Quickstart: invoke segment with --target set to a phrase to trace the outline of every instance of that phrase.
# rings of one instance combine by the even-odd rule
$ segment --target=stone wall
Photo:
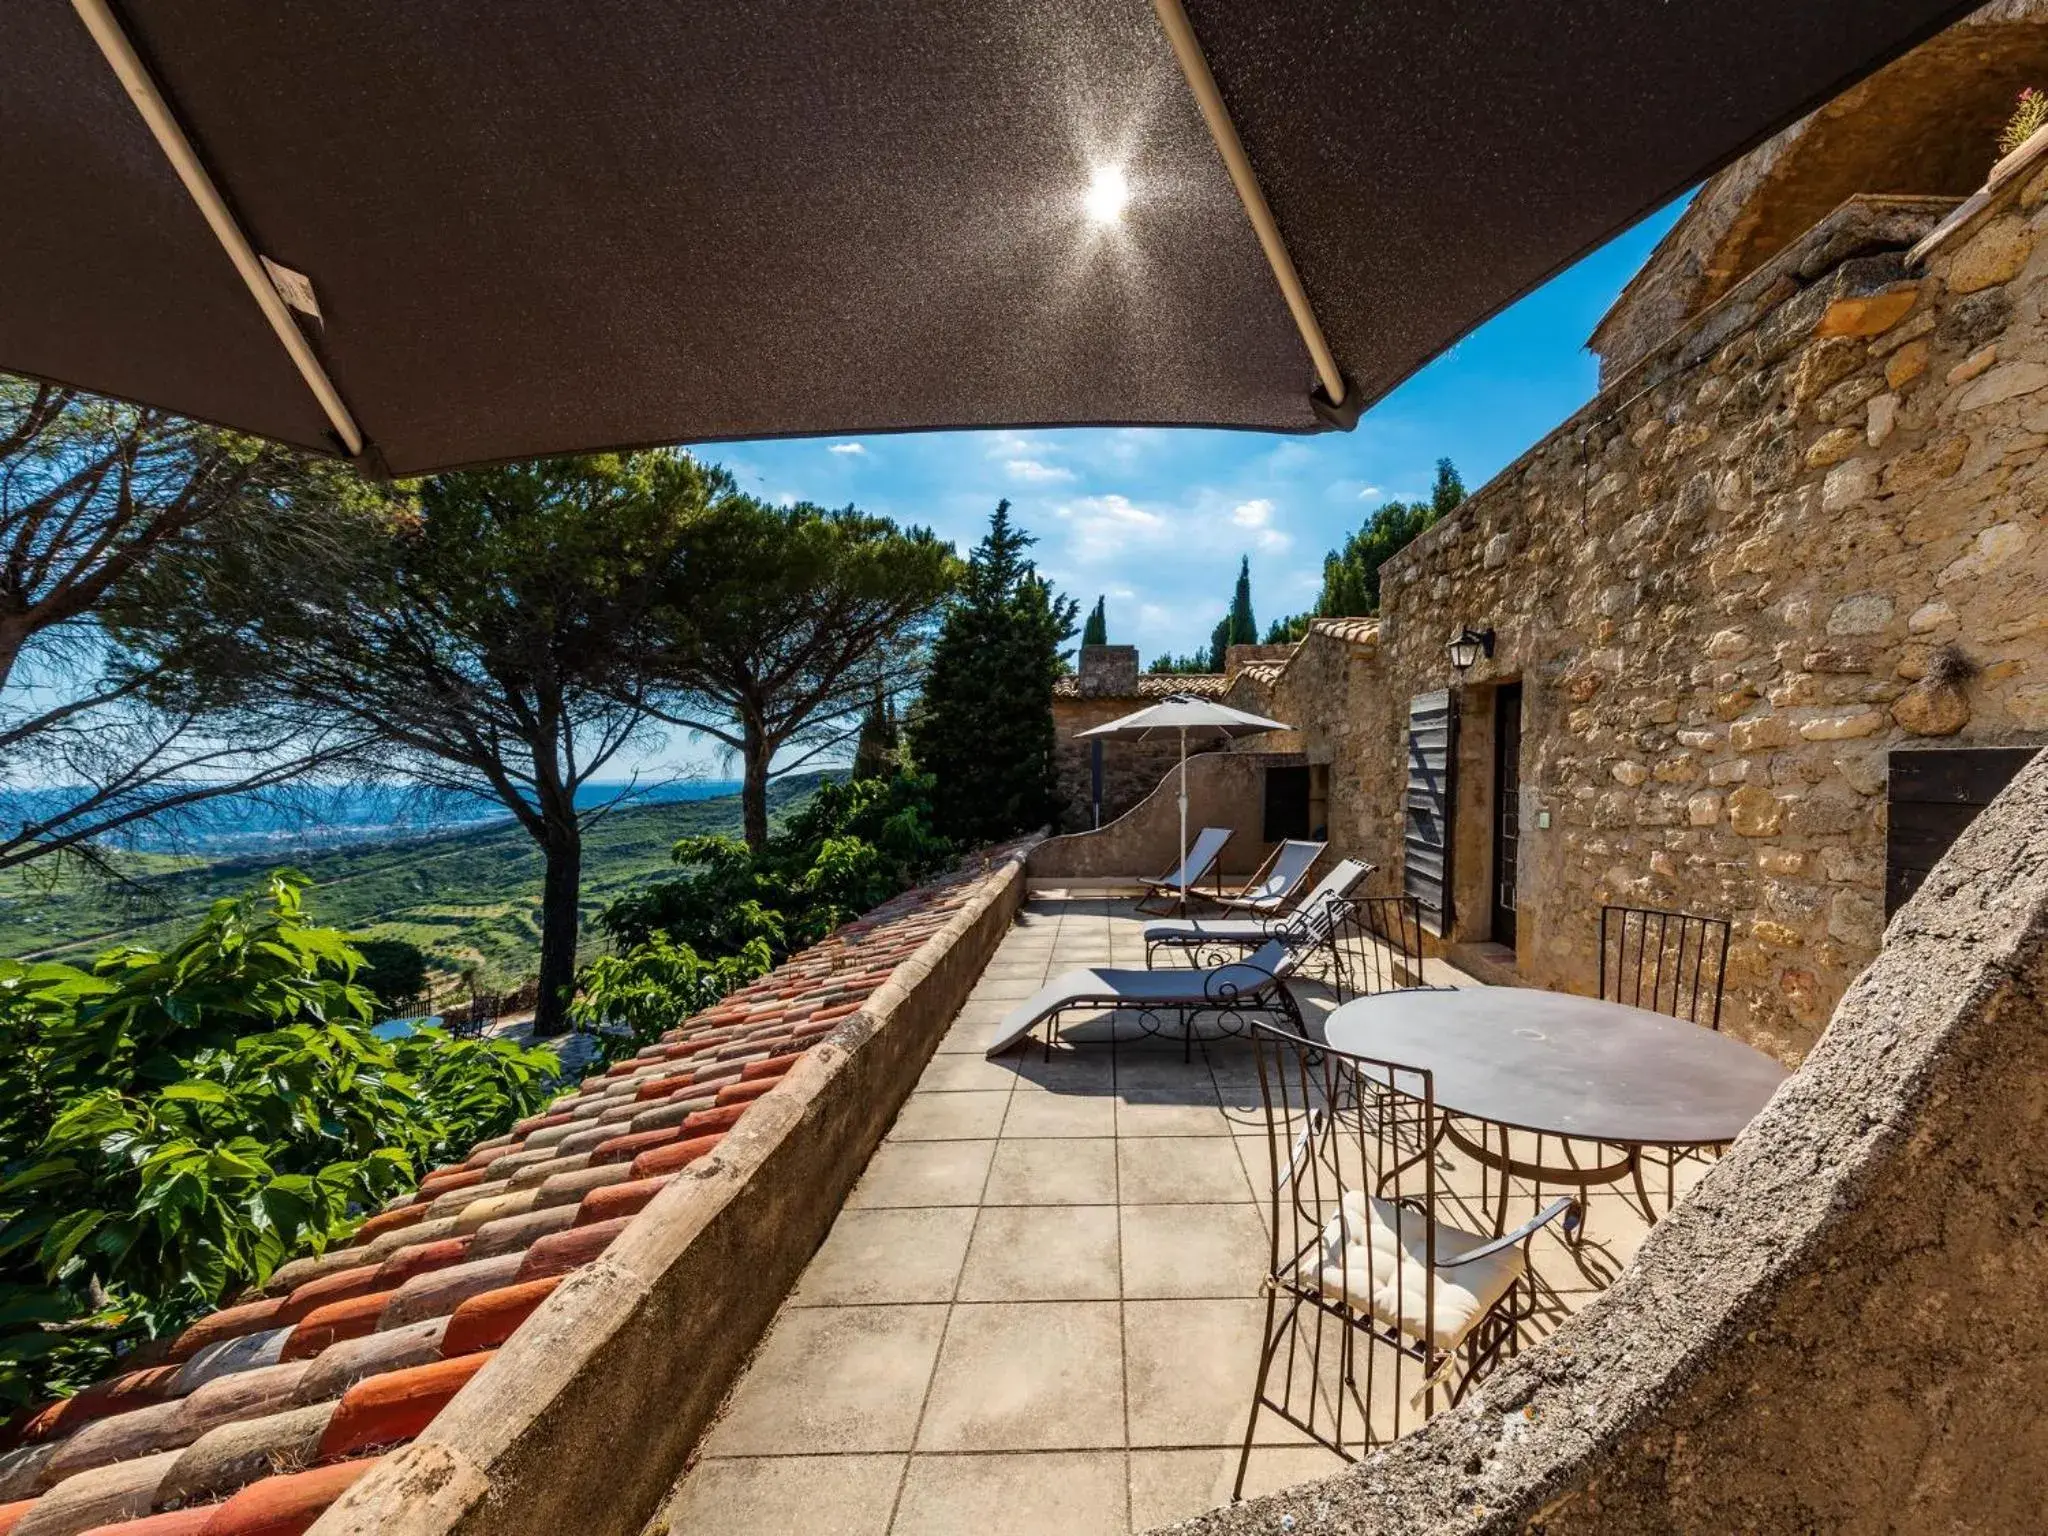
[[[1526,983],[1593,991],[1602,902],[1685,908],[1734,918],[1725,1027],[1795,1063],[1880,940],[1887,750],[1898,745],[2031,743],[2048,740],[2048,542],[2042,525],[2048,425],[2047,173],[2028,169],[1910,270],[1902,245],[1921,230],[1892,203],[1853,202],[1764,266],[1390,563],[1374,650],[1312,632],[1276,682],[1239,678],[1231,701],[1302,724],[1301,749],[1330,766],[1336,848],[1398,871],[1407,700],[1455,684],[1462,720],[1452,940],[1489,938],[1492,699],[1497,684],[1523,683],[1517,958]],[[1443,644],[1460,624],[1497,630],[1495,655],[1457,678]]]
[[[1700,1183],[1650,1234],[1622,1276],[1549,1338],[1498,1370],[1461,1404],[1342,1476],[1217,1511],[1174,1528],[1187,1536],[1528,1536],[1655,1536],[1733,1532],[1955,1533],[2040,1531],[2043,1467],[2048,1465],[2048,1332],[2039,1303],[2048,1290],[2048,1126],[2041,1089],[2048,1063],[2048,756],[2038,757],[1984,813],[1891,924],[1884,952],[1849,991],[1814,1053]]]
[[[1178,774],[1156,780],[1151,793],[1121,817],[1097,830],[1049,838],[1032,850],[1028,873],[1034,883],[1129,881],[1170,871],[1179,860]],[[1304,760],[1296,753],[1208,753],[1188,759],[1188,835],[1190,843],[1204,826],[1225,826],[1233,832],[1217,864],[1226,881],[1248,877],[1273,849],[1264,839],[1264,774],[1269,765],[1295,766]]]
[[[1076,734],[1127,715],[1157,700],[1129,697],[1055,698],[1056,758],[1060,792],[1064,801],[1061,830],[1082,831],[1091,829],[1092,743]],[[1154,791],[1180,761],[1177,740],[1161,739],[1153,741],[1103,740],[1103,825],[1120,817]],[[1214,750],[1212,745],[1191,748],[1191,753]]]

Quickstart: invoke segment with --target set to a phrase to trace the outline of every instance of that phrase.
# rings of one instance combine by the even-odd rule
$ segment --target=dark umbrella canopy
[[[569,449],[782,434],[1067,423],[1186,424],[1313,430],[1311,362],[1154,10],[1142,0],[1024,0],[1020,3],[610,0],[116,0],[111,10],[254,250],[310,278],[322,317],[300,323],[374,457],[399,473]],[[1368,403],[1482,319],[1591,246],[1969,7],[1935,0],[1314,0],[1186,0],[1192,29],[1356,405]],[[0,367],[157,404],[308,446],[333,446],[331,426],[78,16],[55,0],[0,7]],[[1122,171],[1131,195],[1121,223],[1091,220],[1082,195],[1102,167]]]

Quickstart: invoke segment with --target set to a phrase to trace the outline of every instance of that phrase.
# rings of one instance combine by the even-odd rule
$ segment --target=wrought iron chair
[[[1681,1018],[1719,1031],[1731,923],[1724,919],[1655,909],[1605,905],[1600,910],[1600,998]]]
[[[1251,1029],[1264,1112],[1271,1178],[1266,1322],[1256,1385],[1232,1497],[1240,1496],[1261,1413],[1269,1411],[1346,1459],[1402,1433],[1404,1415],[1419,1424],[1436,1412],[1438,1394],[1454,1405],[1497,1359],[1518,1351],[1520,1327],[1537,1312],[1529,1246],[1540,1231],[1558,1221],[1568,1237],[1578,1227],[1579,1203],[1562,1197],[1511,1232],[1490,1239],[1440,1219],[1433,1077],[1424,1069],[1340,1052],[1263,1023]]]
[[[1352,998],[1424,986],[1421,908],[1414,896],[1355,897],[1342,902],[1329,942],[1333,988],[1340,1003]]]
[[[1731,924],[1726,919],[1648,908],[1603,905],[1600,922],[1600,998],[1680,1018],[1719,1032]],[[1719,1155],[1721,1148],[1646,1149],[1635,1154],[1666,1171],[1667,1207],[1676,1201],[1676,1169],[1681,1161]],[[1650,1217],[1647,1191],[1638,1180],[1638,1189]]]

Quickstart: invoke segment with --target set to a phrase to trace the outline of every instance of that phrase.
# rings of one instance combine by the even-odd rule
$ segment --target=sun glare
[[[1129,197],[1129,186],[1121,167],[1103,166],[1095,169],[1083,198],[1084,209],[1091,220],[1104,224],[1120,223]]]

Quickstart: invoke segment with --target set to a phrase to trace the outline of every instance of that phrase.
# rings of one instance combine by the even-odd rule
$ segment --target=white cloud
[[[828,451],[834,455],[855,456],[863,456],[867,453],[864,444],[858,441],[850,441],[831,445]]]
[[[1377,485],[1365,485],[1360,488],[1357,494],[1359,499],[1364,499],[1383,495],[1383,488]]]
[[[1005,467],[1009,475],[1014,479],[1035,483],[1070,482],[1076,478],[1071,470],[1036,459],[1026,458],[1015,458],[1007,461]]]
[[[1118,493],[1079,498],[1055,508],[1055,515],[1072,527],[1071,553],[1076,562],[1089,563],[1119,558],[1135,545],[1152,543],[1169,532],[1169,520],[1161,514],[1147,510]]]
[[[1239,503],[1231,513],[1232,521],[1240,527],[1251,528],[1265,528],[1270,524],[1275,504],[1268,498],[1259,498]]]

